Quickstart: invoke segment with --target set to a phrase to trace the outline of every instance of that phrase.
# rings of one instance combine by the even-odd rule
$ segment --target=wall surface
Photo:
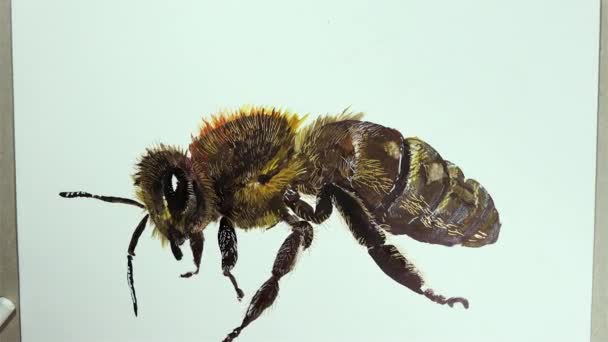
[[[608,199],[608,81],[608,56],[607,52],[608,46],[608,25],[606,21],[608,17],[608,5],[607,1],[602,1],[601,14],[601,28],[600,69],[600,76],[598,102],[599,106],[598,115],[598,127],[596,181],[595,237],[594,258],[592,321],[592,342],[600,342],[608,340],[608,247]]]
[[[23,341],[219,341],[240,322],[252,294],[268,276],[275,252],[289,231],[283,224],[270,231],[239,232],[239,262],[234,272],[247,295],[242,303],[237,302],[229,282],[221,275],[216,223],[206,228],[207,240],[201,273],[192,279],[180,279],[177,274],[191,268],[188,258],[179,263],[145,232],[134,262],[141,315],[133,317],[126,281],[126,248],[132,231],[143,213],[133,208],[88,200],[67,200],[57,197],[59,191],[85,190],[108,195],[132,196],[131,175],[134,163],[146,147],[159,142],[187,146],[201,119],[223,108],[235,108],[244,103],[279,105],[314,116],[341,111],[347,105],[367,113],[366,119],[398,129],[405,135],[422,137],[469,176],[481,182],[493,196],[503,223],[500,239],[495,245],[473,249],[422,244],[402,235],[391,239],[423,272],[429,286],[449,296],[466,296],[472,304],[469,310],[436,305],[393,282],[382,273],[352,237],[337,214],[316,230],[312,248],[300,259],[295,271],[282,281],[279,299],[270,311],[244,331],[239,341],[384,341],[431,341],[448,339],[474,341],[589,341],[595,192],[599,18],[599,2],[589,0],[492,2],[476,0],[433,2],[310,1],[286,4],[280,1],[167,2],[121,1],[92,2],[23,0],[13,4],[15,125]]]
[[[0,297],[6,297],[17,305],[17,309],[11,317],[0,328],[0,342],[18,342],[20,337],[19,281],[17,251],[16,219],[15,184],[15,169],[13,115],[13,91],[11,47],[11,19],[10,0],[0,0]]]

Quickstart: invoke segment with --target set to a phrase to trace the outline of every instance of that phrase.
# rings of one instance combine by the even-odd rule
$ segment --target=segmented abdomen
[[[407,181],[403,190],[386,209],[384,216],[379,216],[384,223],[388,225],[387,229],[396,234],[406,234],[420,241],[451,246],[457,244],[469,247],[478,247],[496,242],[500,228],[499,216],[491,197],[483,186],[473,179],[466,179],[459,167],[445,160],[429,145],[417,138],[409,138],[404,141],[405,152],[409,154],[409,166],[407,172]]]
[[[445,160],[429,145],[417,138],[404,139],[400,132],[377,124],[355,120],[344,120],[324,125],[303,140],[307,142],[300,151],[313,165],[309,166],[309,177],[299,189],[305,193],[316,194],[324,183],[331,182],[355,192],[369,211],[384,228],[394,234],[406,234],[420,241],[450,246],[458,244],[469,247],[478,247],[495,242],[498,237],[500,226],[498,213],[488,192],[476,180],[466,179],[458,167]]]

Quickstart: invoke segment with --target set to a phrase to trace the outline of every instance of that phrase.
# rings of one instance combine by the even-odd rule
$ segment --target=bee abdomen
[[[459,244],[468,247],[478,247],[496,242],[500,228],[499,216],[492,199],[484,187],[474,180],[465,178],[460,168],[442,158],[431,146],[416,138],[409,138],[405,140],[410,156],[410,162],[405,190],[393,201],[383,219],[393,234],[406,234],[420,241],[449,246]]]
[[[465,180],[464,175],[458,167],[446,161],[450,177],[450,184],[446,194],[435,210],[435,213],[440,217],[444,217],[447,221],[456,226],[457,231],[463,235],[455,234],[461,237],[460,243],[464,246],[471,247],[479,247],[484,245],[493,243],[497,240],[500,228],[499,216],[491,197],[483,186],[473,179],[469,179]]]

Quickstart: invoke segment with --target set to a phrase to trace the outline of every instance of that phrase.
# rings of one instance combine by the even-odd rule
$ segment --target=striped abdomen
[[[458,167],[445,160],[429,145],[417,138],[404,138],[398,131],[372,123],[355,120],[346,120],[326,124],[309,136],[301,151],[314,164],[309,167],[310,178],[299,189],[304,192],[313,193],[325,182],[332,182],[356,193],[363,203],[385,229],[394,234],[406,234],[420,241],[449,246],[459,244],[469,247],[479,247],[496,241],[500,227],[499,217],[492,199],[485,189],[474,180],[466,179]]]
[[[473,179],[466,179],[459,167],[443,159],[431,146],[416,138],[407,138],[404,146],[409,156],[409,166],[407,172],[407,180],[404,190],[397,195],[394,201],[387,207],[383,222],[389,226],[388,230],[395,234],[406,234],[420,241],[451,246],[457,244],[469,247],[478,247],[496,242],[500,228],[499,216],[492,199],[483,186]]]

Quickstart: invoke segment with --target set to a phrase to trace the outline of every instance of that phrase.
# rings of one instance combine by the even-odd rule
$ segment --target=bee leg
[[[187,272],[180,275],[183,278],[188,278],[194,275],[198,274],[200,267],[202,256],[204,244],[204,235],[202,231],[198,233],[195,233],[189,236],[190,246],[192,253],[193,257],[193,261],[196,268],[194,271]]]
[[[283,197],[285,204],[299,217],[307,221],[310,221],[316,224],[322,223],[324,221],[329,218],[332,212],[331,191],[331,185],[328,184],[323,187],[317,198],[317,202],[314,209],[307,203],[301,199],[297,191],[291,187],[287,189]]]
[[[346,220],[352,233],[360,244],[367,247],[369,254],[384,273],[399,283],[439,304],[447,304],[452,307],[455,303],[459,303],[468,309],[469,303],[465,298],[459,297],[455,297],[447,298],[441,295],[436,294],[430,289],[423,290],[424,281],[414,265],[407,260],[398,250],[394,245],[389,245],[385,244],[385,236],[383,231],[371,216],[362,203],[354,193],[348,192],[337,186],[333,186],[333,197],[337,208]]]
[[[185,239],[181,233],[176,230],[172,228],[171,227],[168,231],[168,235],[167,237],[169,241],[171,250],[176,260],[181,260],[183,256],[183,254],[180,247],[183,243]]]
[[[243,329],[260,316],[262,312],[272,304],[278,295],[280,278],[290,272],[295,265],[300,249],[310,245],[310,241],[306,241],[312,238],[312,226],[307,222],[301,220],[299,224],[294,222],[292,232],[285,240],[277,253],[270,278],[260,287],[253,297],[241,325],[227,335],[223,342],[231,342],[240,334]]]
[[[177,261],[181,260],[183,256],[183,254],[177,242],[170,240],[170,246],[172,253]]]
[[[220,221],[220,226],[218,232],[218,242],[222,257],[222,265],[223,275],[229,278],[237,294],[237,300],[241,301],[244,296],[243,292],[239,287],[235,278],[230,272],[234,267],[238,259],[237,240],[236,232],[232,223],[228,218],[222,217]]]

